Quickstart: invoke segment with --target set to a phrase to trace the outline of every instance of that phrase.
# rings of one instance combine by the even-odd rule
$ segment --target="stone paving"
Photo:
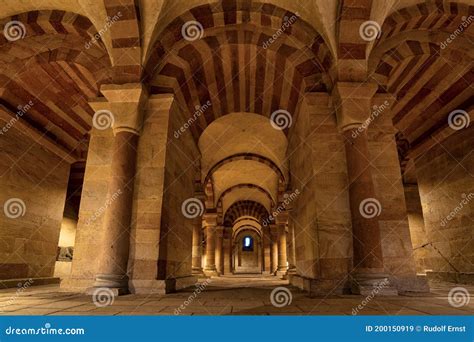
[[[57,286],[35,286],[22,291],[15,289],[0,290],[0,315],[175,315],[180,307],[179,314],[184,315],[351,315],[354,309],[366,298],[362,296],[347,295],[310,298],[302,291],[288,285],[287,281],[271,277],[222,277],[211,278],[209,284],[198,295],[193,288],[167,295],[126,295],[115,298],[111,305],[103,307],[96,306],[90,296],[63,291]],[[474,300],[459,308],[451,306],[448,301],[448,291],[457,285],[464,288],[470,293],[474,293],[474,286],[438,283],[431,283],[431,293],[390,297],[378,297],[371,300],[357,313],[361,315],[474,315]],[[283,286],[291,290],[292,300],[290,304],[282,307],[273,306],[269,297],[273,288]]]

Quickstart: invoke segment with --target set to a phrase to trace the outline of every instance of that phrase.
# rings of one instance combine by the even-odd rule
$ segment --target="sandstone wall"
[[[4,134],[0,135],[0,202],[2,206],[0,216],[0,279],[7,279],[45,277],[53,276],[60,230],[63,214],[70,166],[55,155],[38,145],[27,135],[21,133],[13,127]],[[24,202],[24,215],[16,218],[8,218],[4,210],[7,200],[17,198]]]
[[[369,148],[376,198],[381,203],[381,211],[378,217],[380,226],[385,270],[391,277],[391,281],[396,285],[399,290],[414,290],[417,286],[416,273],[413,249],[408,222],[404,191],[396,143],[394,134],[396,133],[392,123],[390,108],[390,98],[383,95],[374,95],[373,106],[372,113],[379,113],[368,129]]]
[[[82,194],[75,240],[75,247],[71,273],[70,277],[65,279],[61,282],[61,286],[70,289],[85,289],[93,284],[96,273],[97,261],[100,257],[102,245],[103,225],[102,225],[105,214],[109,182],[111,175],[110,169],[112,154],[113,134],[111,129],[105,130],[92,129],[91,134],[85,171]]]
[[[426,268],[449,280],[455,280],[456,270],[462,273],[471,273],[471,282],[474,269],[474,156],[473,150],[474,142],[474,125],[458,131],[415,160],[416,169],[428,242],[432,242],[434,246],[428,246],[427,250],[429,254],[426,259]]]

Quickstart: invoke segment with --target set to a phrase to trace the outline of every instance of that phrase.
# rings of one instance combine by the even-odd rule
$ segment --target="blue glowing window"
[[[243,248],[242,246],[243,251],[253,251],[253,238],[250,236],[245,236],[243,239]]]

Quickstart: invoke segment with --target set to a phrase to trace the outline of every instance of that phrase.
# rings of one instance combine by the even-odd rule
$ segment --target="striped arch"
[[[221,167],[229,163],[241,160],[250,160],[259,162],[266,165],[272,169],[279,177],[279,181],[281,184],[285,184],[285,178],[283,173],[279,167],[270,159],[256,154],[250,153],[240,153],[228,157],[220,161],[213,166],[211,168],[208,172],[204,180],[204,184],[207,184],[211,179],[212,174],[217,171]]]
[[[104,4],[106,9],[107,15],[113,23],[109,27],[112,40],[112,47],[111,56],[114,67],[114,83],[126,83],[139,82],[142,74],[141,59],[140,20],[139,10],[134,0],[104,0]]]
[[[373,49],[369,64],[376,66],[372,77],[380,84],[380,90],[394,94],[397,100],[391,109],[394,124],[409,142],[412,149],[417,149],[433,136],[449,131],[447,116],[453,110],[459,108],[466,110],[470,109],[470,85],[474,76],[473,70],[469,65],[472,58],[463,46],[463,42],[468,42],[471,35],[467,29],[452,45],[442,46],[443,40],[453,32],[470,13],[474,13],[474,6],[448,2],[437,1],[433,3],[424,3],[402,9],[387,18],[382,27],[382,36]]]
[[[224,226],[232,227],[235,221],[239,218],[243,216],[250,216],[256,218],[261,223],[265,218],[269,216],[268,212],[262,204],[252,201],[245,200],[247,201],[240,201],[235,203],[231,206],[229,208],[224,215]]]
[[[244,184],[238,184],[231,187],[227,189],[223,192],[220,195],[217,201],[217,206],[218,208],[222,207],[222,199],[229,193],[238,189],[256,189],[263,193],[269,200],[272,208],[274,205],[274,201],[269,192],[263,188],[255,184],[246,183]]]
[[[78,14],[55,10],[45,10],[22,13],[0,20],[0,29],[12,20],[19,21],[25,28],[23,38],[12,41],[7,40],[4,35],[0,35],[0,56],[22,56],[5,62],[6,67],[0,67],[0,103],[2,107],[2,116],[13,116],[18,111],[18,107],[33,103],[27,114],[20,117],[26,127],[41,135],[62,151],[72,152],[72,158],[80,159],[82,154],[87,150],[86,140],[91,127],[93,112],[86,99],[97,96],[100,84],[110,80],[110,60],[104,45],[100,39],[86,48],[96,33],[95,29],[89,19]],[[33,77],[36,82],[30,82]]]
[[[233,112],[251,112],[268,116],[275,110],[282,109],[293,115],[297,112],[297,107],[300,95],[306,91],[326,90],[331,83],[327,74],[332,62],[331,54],[323,39],[314,29],[295,14],[269,4],[261,4],[255,1],[238,2],[234,1],[226,1],[220,6],[203,5],[194,8],[172,21],[156,39],[146,64],[146,75],[150,82],[152,93],[174,92],[182,108],[192,115],[196,107],[210,102],[211,104],[191,129],[196,140],[211,122],[221,116]],[[197,21],[203,26],[203,35],[201,39],[190,41],[184,39],[181,30],[184,24],[192,20]],[[292,18],[296,18],[285,32],[273,44],[268,43],[274,34]]]

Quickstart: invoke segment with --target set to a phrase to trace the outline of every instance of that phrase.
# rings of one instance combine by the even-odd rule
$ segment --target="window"
[[[242,250],[245,251],[253,251],[253,238],[250,236],[245,236],[243,239],[243,246]]]

